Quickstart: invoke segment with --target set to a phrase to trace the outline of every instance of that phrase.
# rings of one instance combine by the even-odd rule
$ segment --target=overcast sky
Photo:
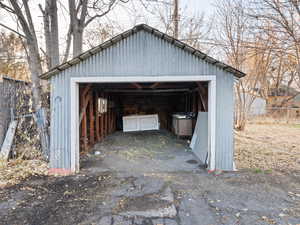
[[[114,24],[120,24],[119,30],[116,29],[116,33],[130,28],[138,23],[146,23],[159,29],[160,28],[158,25],[160,22],[156,15],[152,15],[146,12],[144,8],[137,4],[140,0],[130,0],[129,3],[117,7],[104,18],[100,18],[99,23],[103,23],[105,20],[108,24],[108,20],[113,20]],[[212,3],[213,5],[214,0],[179,0],[181,12],[184,12],[184,15],[192,17],[194,15],[199,15],[204,12],[208,19],[208,17],[212,14],[213,8]],[[67,0],[59,0],[58,3],[59,16],[60,36],[61,41],[59,42],[63,45],[66,38],[66,34],[68,29],[69,17],[66,11],[68,6]],[[38,3],[44,4],[44,0],[31,0],[30,4],[32,12],[32,16],[34,20],[39,40],[42,40],[43,34],[43,25],[41,12],[38,8]],[[0,21],[8,26],[16,28],[14,20],[10,16],[3,13],[3,11],[0,11]],[[97,25],[97,21],[95,21],[89,25],[88,29],[93,30],[93,27]],[[174,0],[157,0],[159,1],[163,1],[172,3]],[[0,26],[0,30],[5,31]],[[44,45],[43,41],[39,44]],[[155,2],[156,0],[148,0]],[[61,1],[64,5],[60,4]],[[135,15],[133,17],[131,13]]]
[[[199,14],[203,12],[207,15],[211,14],[213,10],[213,6],[212,5],[214,1],[215,0],[179,0],[181,10],[187,11],[192,14]],[[33,16],[35,20],[37,23],[41,23],[41,13],[37,7],[37,3],[44,3],[44,1],[40,0],[33,0],[35,1],[31,1],[31,8],[34,15]],[[121,23],[127,23],[130,16],[131,15],[126,15],[125,13],[121,13],[122,15],[119,14],[119,9],[115,9],[112,13],[107,16],[117,16],[120,20]],[[3,11],[0,11],[0,21],[2,22],[10,25],[14,23],[15,22],[12,22],[10,17],[4,14]],[[67,6],[67,2],[66,0],[62,0],[59,2],[65,2],[66,7]],[[172,0],[158,0],[161,1],[172,2]],[[138,2],[138,0],[129,0],[132,2]],[[65,18],[61,18],[61,23],[64,19]],[[157,0],[148,0],[154,2]],[[58,7],[61,8],[59,4],[58,3]],[[125,6],[128,7],[130,6]]]
[[[190,5],[190,9],[193,13],[197,13],[197,11],[205,12],[207,14],[211,14],[211,13],[213,9],[212,5],[214,1],[215,0],[181,0],[182,3],[180,4],[188,4]]]

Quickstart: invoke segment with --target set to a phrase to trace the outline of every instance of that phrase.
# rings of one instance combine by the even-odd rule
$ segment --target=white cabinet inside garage
[[[159,123],[158,114],[152,114],[150,115],[140,115],[124,116],[123,119],[123,131],[125,132],[138,131],[155,130],[159,130]]]

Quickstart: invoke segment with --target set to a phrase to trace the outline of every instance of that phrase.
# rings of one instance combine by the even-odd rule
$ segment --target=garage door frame
[[[72,172],[79,172],[79,124],[79,84],[84,83],[129,83],[136,82],[140,83],[155,82],[188,82],[207,81],[209,85],[208,86],[208,121],[209,165],[209,170],[215,170],[216,140],[216,75],[190,75],[186,76],[182,75],[180,76],[108,76],[86,77],[76,77],[70,78],[70,82],[71,114],[70,116],[71,120],[70,124],[71,142],[71,168]]]

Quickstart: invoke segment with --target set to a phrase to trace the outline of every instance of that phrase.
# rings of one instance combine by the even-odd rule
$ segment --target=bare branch
[[[4,27],[5,28],[14,33],[15,33],[19,36],[25,39],[26,39],[26,36],[15,30],[1,23],[0,22],[0,26]]]
[[[2,8],[8,12],[10,13],[14,13],[15,15],[15,13],[14,9],[13,9],[7,5],[0,1],[0,8]]]
[[[72,30],[70,25],[69,28],[67,35],[67,41],[66,48],[62,62],[66,62],[67,61],[69,56],[71,43],[72,39]]]
[[[87,20],[84,26],[85,26],[85,27],[89,25],[89,23],[91,23],[94,19],[102,17],[109,13],[113,7],[116,2],[116,0],[111,0],[109,3],[108,8],[104,12],[100,14],[96,14],[96,15],[91,17],[91,18]]]

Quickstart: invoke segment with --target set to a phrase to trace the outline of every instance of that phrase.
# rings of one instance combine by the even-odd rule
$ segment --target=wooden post
[[[111,112],[110,105],[110,97],[108,94],[107,99],[107,134],[110,134],[110,128],[111,130],[110,123],[111,117],[110,110]]]
[[[112,96],[110,96],[110,104],[111,102],[110,107],[110,133],[114,132],[113,131],[113,115],[112,100]]]
[[[96,134],[97,142],[101,141],[100,140],[100,133],[99,124],[100,126],[99,121],[98,104],[98,100],[99,96],[98,92],[96,92],[95,97],[95,109],[96,125]]]
[[[102,117],[103,115],[103,138],[107,137],[106,136],[106,112],[103,112]],[[104,94],[103,93],[103,98],[106,99],[106,95]]]
[[[197,115],[196,113],[200,110],[198,110],[197,101],[197,94],[198,93],[194,92],[192,94],[192,112],[196,114]],[[197,119],[193,119],[192,122],[193,120],[192,125],[192,132],[194,133],[195,128]]]
[[[106,97],[107,108],[105,109],[107,109],[105,115],[105,138],[108,134],[108,110],[109,112],[108,103],[108,95],[107,93],[105,97]]]
[[[89,126],[90,130],[90,145],[93,145],[95,142],[95,130],[94,126],[95,122],[94,115],[93,96],[93,92],[91,91],[90,90],[89,95],[91,96],[90,100],[91,99],[89,103],[89,116],[90,128]]]
[[[87,123],[86,112],[86,108],[82,109],[85,110],[85,113],[83,113],[81,125],[81,134],[83,141],[83,149],[85,152],[88,148],[87,131]],[[87,105],[86,104],[86,100],[85,95],[82,94],[80,97],[81,99],[81,106]]]
[[[100,136],[101,140],[104,139],[104,113],[101,112],[100,117]],[[103,100],[103,93],[100,94],[100,95]],[[101,106],[102,108],[102,104],[103,104],[101,101]]]
[[[115,107],[113,100],[113,98],[111,98],[112,103],[111,112],[111,131],[109,132],[113,133],[114,131],[114,122],[115,118],[114,113],[115,115],[114,110],[114,105]]]
[[[115,104],[115,100],[114,102],[115,99],[114,98],[112,99],[113,101],[112,116],[112,132],[115,132],[116,130],[116,119]]]

